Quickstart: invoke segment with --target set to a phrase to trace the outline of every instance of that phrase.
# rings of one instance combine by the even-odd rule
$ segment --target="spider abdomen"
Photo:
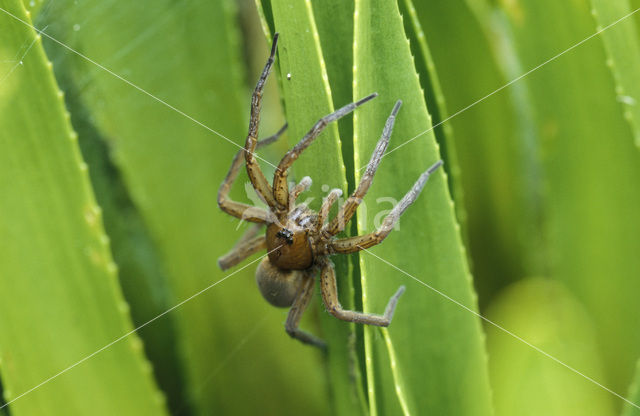
[[[303,270],[309,268],[313,263],[313,251],[308,236],[308,231],[298,227],[294,224],[288,224],[286,228],[276,224],[271,224],[267,227],[266,234],[266,239],[269,261],[276,267],[287,270]]]
[[[256,282],[263,297],[271,304],[278,307],[288,307],[292,305],[301,284],[304,274],[297,270],[282,270],[274,266],[266,257],[259,265],[256,271]]]

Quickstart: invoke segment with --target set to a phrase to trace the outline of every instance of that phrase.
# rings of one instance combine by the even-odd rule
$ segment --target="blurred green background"
[[[282,0],[144,1],[0,0],[0,391],[0,415],[168,414],[179,415],[303,414],[378,415],[640,415],[640,305],[640,103],[640,0],[390,0],[286,1]],[[370,252],[334,258],[343,306],[378,313],[399,284],[408,286],[388,331],[339,322],[325,312],[318,293],[301,326],[328,340],[328,355],[288,338],[282,326],[288,311],[271,307],[261,297],[254,284],[255,257],[225,273],[216,264],[247,228],[217,208],[216,191],[246,134],[251,93],[276,31],[281,34],[276,64],[264,94],[260,137],[272,135],[287,120],[290,127],[283,140],[259,152],[272,165],[323,115],[375,91],[380,96],[325,131],[296,164],[291,179],[310,175],[315,182],[308,195],[315,209],[330,187],[353,191],[395,100],[404,100],[388,150],[363,208],[344,235],[370,233],[393,197],[397,202],[420,174],[439,157],[446,161],[388,239]],[[257,200],[243,172],[231,195],[248,203]],[[274,167],[261,163],[268,178]]]

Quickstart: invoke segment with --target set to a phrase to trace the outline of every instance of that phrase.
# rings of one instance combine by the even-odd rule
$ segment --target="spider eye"
[[[288,245],[292,245],[294,241],[293,238],[293,232],[285,228],[283,228],[283,229],[277,232],[275,236],[285,239]]]

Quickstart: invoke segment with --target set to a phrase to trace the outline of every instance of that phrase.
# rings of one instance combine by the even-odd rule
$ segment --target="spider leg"
[[[236,243],[234,247],[234,248],[252,239],[258,235],[262,229],[263,225],[264,224],[254,224],[250,226]]]
[[[312,183],[311,177],[306,176],[290,191],[289,196],[289,207],[293,207],[298,196],[303,192],[309,189]]]
[[[333,263],[327,261],[322,270],[321,275],[321,291],[323,300],[326,308],[332,315],[341,320],[363,324],[386,327],[390,324],[399,298],[405,292],[405,286],[401,286],[390,299],[386,307],[383,315],[372,314],[348,310],[343,309],[339,301],[338,297],[335,271]]]
[[[245,156],[247,172],[252,184],[256,191],[272,210],[276,205],[271,186],[265,177],[259,166],[254,153],[257,146],[258,129],[260,118],[260,113],[263,88],[274,62],[278,38],[278,32],[274,36],[270,55],[255,88],[252,96],[249,129],[248,135],[245,144]]]
[[[228,199],[228,195],[232,186],[238,175],[240,168],[243,163],[242,154],[245,150],[243,149],[236,153],[226,177],[219,189],[217,199],[218,205],[224,212],[241,219],[252,222],[264,223],[270,220],[268,212],[262,209]],[[277,133],[258,142],[255,148],[259,149],[276,141],[288,127],[286,123]]]
[[[298,328],[302,315],[309,304],[312,298],[315,281],[312,275],[307,275],[299,290],[294,302],[289,311],[285,326],[285,330],[291,337],[299,340],[304,343],[316,346],[324,350],[326,346],[325,342],[318,338]]]
[[[338,199],[342,194],[342,190],[337,188],[332,189],[324,201],[319,212],[318,213],[316,223],[316,230],[319,231],[321,230],[332,206]]]
[[[226,270],[238,264],[251,255],[265,248],[266,248],[266,239],[264,235],[257,235],[262,228],[262,224],[255,224],[249,228],[236,244],[231,251],[218,259],[218,264],[221,270]]]
[[[375,148],[370,160],[357,188],[342,206],[338,213],[331,222],[322,229],[323,234],[331,236],[335,235],[343,230],[353,215],[371,186],[374,176],[381,161],[383,155],[388,145],[395,121],[396,116],[402,104],[402,100],[398,100],[386,122],[383,132]]]
[[[369,234],[331,241],[328,245],[329,253],[337,253],[346,254],[356,252],[376,245],[383,241],[391,231],[403,212],[416,200],[426,183],[429,177],[443,162],[439,160],[420,176],[411,189],[384,219],[382,225],[374,232]]]
[[[274,196],[279,208],[279,212],[287,212],[289,207],[288,204],[289,200],[288,197],[289,193],[287,183],[288,169],[299,156],[319,135],[327,126],[330,123],[337,120],[353,111],[358,107],[377,96],[376,92],[356,102],[348,104],[332,113],[321,118],[298,143],[290,150],[285,155],[280,162],[274,175],[273,188]]]

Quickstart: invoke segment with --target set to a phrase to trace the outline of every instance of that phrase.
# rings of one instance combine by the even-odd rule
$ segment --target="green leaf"
[[[71,72],[64,51],[45,41],[44,46],[49,58],[56,63],[54,68],[60,87],[65,93],[65,103],[71,115],[71,122],[79,137],[79,143],[83,158],[89,166],[89,174],[97,201],[102,210],[105,230],[110,239],[114,260],[118,266],[120,282],[124,296],[131,307],[131,314],[135,327],[139,327],[173,306],[165,272],[162,268],[161,260],[138,211],[134,207],[121,175],[108,157],[109,152],[105,139],[93,124],[90,114],[81,102],[81,93],[70,77]],[[167,404],[171,413],[182,411],[185,403],[184,380],[176,346],[177,338],[172,315],[141,328],[138,332],[144,343],[145,352],[153,366],[155,376],[159,386],[167,396]]]
[[[297,141],[323,116],[334,111],[334,102],[313,10],[309,2],[291,3],[277,0],[271,2],[276,30],[280,33],[278,60],[290,137]],[[328,364],[331,390],[334,401],[335,412],[341,414],[358,414],[364,411],[357,358],[355,348],[354,325],[340,321],[327,314],[322,314],[322,325],[329,348]],[[345,165],[342,160],[341,144],[337,124],[333,123],[317,138],[315,143],[301,155],[293,167],[298,180],[304,176],[311,176],[314,181],[310,194],[313,199],[311,206],[318,209],[322,198],[329,189],[340,188],[346,193]],[[346,257],[335,257],[335,262],[338,276],[340,299],[349,308],[353,303],[352,275]],[[324,44],[334,49],[334,42],[345,42],[344,38],[331,38],[325,31]],[[337,47],[331,55],[333,68],[344,66],[335,50],[342,50]],[[346,82],[343,78],[335,82],[343,88]],[[321,16],[323,24],[327,25],[327,16]],[[336,102],[339,107],[349,102]],[[341,97],[345,97],[344,90],[340,90]],[[334,70],[332,74],[337,75],[341,72]]]
[[[565,416],[590,414],[604,416],[616,414],[614,397],[604,390],[494,326],[487,325],[487,343],[490,353],[491,378],[494,394],[497,415],[532,415]],[[530,278],[511,285],[500,294],[487,311],[486,316],[542,350],[590,377],[601,381],[603,374],[603,366],[599,355],[597,339],[591,319],[583,307],[561,283],[548,279]]]
[[[310,3],[284,6],[280,1],[272,1],[275,27],[281,34],[282,38],[279,48],[278,60],[282,78],[282,93],[284,97],[290,137],[297,141],[302,138],[318,119],[327,114],[333,112],[333,106],[331,92],[327,78],[326,66],[322,56],[319,39]],[[342,188],[346,185],[344,165],[342,161],[337,124],[331,123],[317,140],[323,146],[313,146],[303,153],[296,163],[300,178],[307,170],[303,168],[312,159],[317,166],[329,167],[320,179],[328,185]],[[321,202],[317,199],[310,206],[319,208]],[[305,111],[298,111],[303,107]]]
[[[353,19],[355,6],[354,1],[328,0],[321,2],[314,2],[314,14],[317,25],[335,109],[353,101]],[[367,406],[364,390],[365,386],[364,347],[362,325],[354,328],[350,325],[346,363],[340,363],[341,359],[329,361],[335,369],[342,368],[339,378],[349,377],[349,402],[336,400],[337,405],[346,404],[341,414],[355,414],[356,410],[348,407],[359,403],[358,412],[366,412]],[[347,270],[342,271],[343,278],[339,278],[338,287],[343,307],[362,311],[359,263],[358,254],[349,257]],[[353,138],[353,116],[347,116],[338,121],[340,140],[349,194],[355,189],[355,180]],[[332,385],[334,397],[343,397],[344,386],[334,379]],[[357,235],[357,211],[345,233],[349,235]],[[335,319],[328,317],[322,322],[336,325]],[[318,165],[315,169],[320,176],[324,171],[324,167]],[[342,259],[335,260],[339,268]],[[349,368],[348,374],[344,373],[344,368]],[[354,400],[354,393],[358,401]]]
[[[629,389],[628,399],[636,404],[640,403],[640,360],[636,366],[636,370],[634,378],[632,383]],[[628,403],[625,403],[624,408],[622,414],[624,416],[636,416],[640,414],[640,410]]]
[[[0,6],[7,11],[0,14],[0,126],[0,237],[0,356],[5,398],[13,415],[78,414],[165,414],[163,396],[155,387],[150,366],[143,356],[140,339],[133,334],[56,378],[49,379],[132,330],[127,304],[121,294],[115,265],[109,249],[109,239],[104,232],[100,209],[96,204],[87,173],[87,166],[82,159],[63,99],[43,50],[41,39],[28,25],[30,20],[20,1],[3,1]],[[20,396],[37,386],[29,395]]]
[[[631,138],[632,134],[622,114],[602,43],[596,38],[592,38],[519,81],[527,84],[537,121],[536,136],[543,157],[541,169],[544,173],[545,191],[542,205],[546,218],[542,232],[548,248],[544,258],[549,277],[562,281],[593,316],[597,337],[601,345],[605,374],[602,384],[619,393],[627,391],[640,350],[640,334],[636,330],[635,322],[640,312],[635,294],[640,291],[640,282],[637,278],[640,262],[637,252],[640,242],[640,217],[636,214],[640,202],[640,157]],[[533,68],[597,32],[588,1],[564,2],[527,0],[505,6],[492,12],[504,16],[503,22],[513,37],[513,45],[524,68]],[[619,30],[617,25],[608,30]],[[618,24],[628,24],[631,19]]]
[[[232,273],[219,271],[217,258],[229,250],[244,231],[236,220],[222,213],[217,207],[216,192],[238,148],[220,135],[240,145],[246,134],[250,97],[246,86],[235,12],[232,1],[178,3],[166,0],[149,4],[130,2],[125,4],[109,1],[93,4],[62,1],[41,12],[41,26],[49,25],[47,31],[114,73],[126,79],[131,85],[77,56],[70,54],[70,76],[81,92],[80,99],[90,113],[100,134],[107,139],[113,159],[160,255],[170,291],[170,305],[174,305],[211,286],[208,290],[171,312],[175,321],[180,358],[186,371],[186,386],[195,412],[199,414],[240,414],[277,413],[285,402],[292,413],[311,410],[323,414],[323,374],[316,359],[317,352],[302,348],[287,336],[282,325],[287,312],[270,307],[260,296],[254,281],[254,265],[213,286]],[[235,186],[233,197],[246,200],[242,177]],[[260,391],[265,400],[246,400],[246,391]],[[156,99],[136,89],[134,85],[153,95]]]
[[[467,243],[466,214],[464,207],[464,201],[460,167],[455,146],[455,138],[451,124],[446,122],[449,117],[446,102],[432,56],[422,27],[419,20],[416,9],[411,0],[404,0],[398,3],[402,15],[407,17],[402,20],[410,43],[412,53],[415,59],[416,71],[419,76],[425,101],[432,116],[432,123],[434,127],[434,135],[440,147],[440,152],[445,163],[444,168],[447,173],[449,190],[455,202],[456,214],[466,243]]]
[[[334,108],[339,108],[352,101],[353,33],[353,20],[354,4],[353,0],[327,0],[320,2],[312,2],[314,17],[316,23],[332,97]],[[354,181],[353,150],[353,128],[352,117],[345,117],[338,121],[343,160],[344,164],[349,191],[353,191],[355,187]]]
[[[611,29],[604,31],[601,35],[607,55],[607,64],[613,75],[616,86],[615,93],[624,110],[624,117],[631,126],[636,146],[640,148],[640,97],[640,54],[640,44],[638,40],[638,32],[634,20],[629,18],[625,19],[623,24],[616,24],[617,21],[631,13],[631,8],[628,0],[607,1],[603,0],[590,0],[593,7],[593,13],[601,29],[614,24]]]
[[[476,309],[476,301],[453,207],[448,191],[444,172],[441,168],[434,174],[417,200],[402,217],[399,230],[394,231],[381,245],[369,250],[385,262],[367,253],[361,253],[361,265],[364,309],[368,312],[382,312],[391,294],[403,283],[408,287],[400,301],[394,319],[388,330],[387,346],[378,328],[365,327],[369,397],[372,414],[418,414],[491,415],[488,379],[482,332],[477,317],[399,272],[403,270],[471,309]],[[398,117],[390,146],[395,146],[429,129],[431,124],[396,2],[373,2],[360,0],[356,4],[354,56],[354,98],[376,91],[380,97],[357,111],[354,120],[354,141],[356,170],[365,165],[396,100],[401,99],[404,103]],[[358,216],[359,232],[363,234],[374,230],[374,216],[381,207],[377,198],[390,197],[400,199],[422,172],[439,158],[432,131],[384,158],[370,192],[365,199],[368,214]]]
[[[541,273],[540,257],[542,243],[537,232],[540,227],[538,158],[533,123],[526,89],[517,83],[495,94],[489,95],[523,72],[504,34],[484,33],[483,29],[490,29],[495,16],[489,15],[477,20],[464,0],[424,1],[415,3],[416,13],[424,31],[448,108],[453,117],[444,124],[451,124],[455,133],[455,146],[460,166],[469,240],[469,246],[475,285],[478,291],[481,308],[488,303],[495,292],[520,276]],[[501,68],[500,63],[508,63],[508,68]]]
[[[30,13],[33,20],[36,18],[38,13],[44,4],[46,0],[23,0],[23,4],[26,10]]]

